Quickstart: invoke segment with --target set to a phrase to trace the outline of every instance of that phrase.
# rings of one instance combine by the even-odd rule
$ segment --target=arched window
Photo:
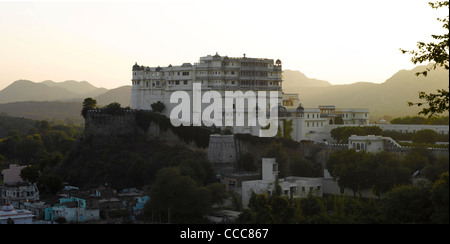
[[[357,146],[356,150],[360,150],[361,149],[360,144],[361,143],[357,143]]]

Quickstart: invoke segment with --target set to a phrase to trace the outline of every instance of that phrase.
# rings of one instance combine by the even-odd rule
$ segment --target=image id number
[[[255,229],[257,230],[251,229],[226,229],[224,234],[225,238],[232,238],[239,239],[237,238],[247,239],[245,238],[251,239],[260,238],[264,238],[267,236],[268,230],[269,229]]]

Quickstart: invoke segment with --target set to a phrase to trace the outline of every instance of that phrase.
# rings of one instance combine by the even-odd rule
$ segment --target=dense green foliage
[[[154,181],[156,172],[163,167],[179,167],[182,173],[203,184],[214,180],[214,174],[207,159],[205,154],[200,152],[195,152],[180,146],[175,146],[171,147],[156,139],[148,141],[141,137],[136,138],[122,137],[97,137],[95,138],[87,138],[76,144],[59,166],[58,170],[65,180],[74,185],[85,188],[94,187],[108,183],[111,187],[119,189],[130,187],[142,187],[150,184]]]
[[[381,128],[377,126],[345,126],[343,127],[337,127],[339,128],[332,129],[330,133],[332,138],[333,138],[339,143],[348,143],[348,138],[352,135],[362,136],[367,135],[380,135],[382,132]]]
[[[11,130],[8,132],[6,137],[0,138],[0,168],[4,168],[9,163],[13,163],[21,165],[30,165],[22,171],[22,178],[32,183],[36,183],[42,193],[48,192],[55,193],[63,187],[62,182],[62,177],[54,173],[54,167],[60,163],[64,155],[66,155],[76,143],[76,139],[81,132],[81,128],[60,124],[51,125],[48,121],[34,121],[34,125],[31,129],[28,124],[23,124],[19,123],[10,126]],[[23,133],[25,127],[28,133]]]
[[[352,149],[344,150],[331,154],[327,162],[327,168],[332,176],[337,179],[339,186],[353,190],[354,196],[364,190],[372,189],[375,194],[379,196],[383,193],[390,191],[395,186],[409,183],[409,179],[413,172],[407,167],[401,164],[400,160],[395,158],[393,154],[386,152],[382,152],[374,154],[363,151],[358,152]]]
[[[35,128],[35,121],[30,119],[12,117],[2,114],[0,114],[0,139],[3,138],[8,137],[8,132],[9,134],[11,130],[17,130],[21,134],[26,134],[30,131],[34,130]]]
[[[273,195],[259,194],[252,193],[248,208],[244,210],[236,222],[240,224],[351,224],[410,224],[414,223],[431,224],[449,224],[449,176],[448,171],[441,174],[439,178],[433,182],[423,181],[416,184],[407,184],[395,186],[379,199],[370,198],[368,199],[352,197],[345,195],[326,195],[322,197],[317,197],[310,194],[305,198],[291,198],[273,191]]]
[[[390,119],[390,124],[420,124],[439,125],[449,125],[449,116],[437,116],[429,118],[430,117],[416,116],[406,116],[404,117],[395,118],[391,120]]]
[[[203,215],[208,213],[211,209],[213,203],[221,202],[225,195],[222,183],[214,183],[206,185],[200,183],[189,176],[182,173],[183,169],[179,167],[166,167],[159,170],[157,174],[154,182],[151,186],[149,194],[153,197],[149,201],[145,206],[144,213],[147,219],[151,221],[153,216],[163,216],[163,222],[178,223],[197,223],[202,222]]]
[[[152,104],[151,103],[151,107],[154,112],[161,113],[165,110],[165,104],[160,101],[157,102]]]

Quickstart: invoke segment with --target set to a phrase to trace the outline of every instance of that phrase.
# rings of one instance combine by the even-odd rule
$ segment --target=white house
[[[273,194],[276,180],[278,180],[280,186],[283,194],[288,197],[306,197],[310,193],[321,198],[322,194],[322,178],[296,177],[294,176],[278,179],[278,165],[275,158],[262,158],[262,180],[242,181],[242,204],[244,208],[247,208],[252,192],[259,194],[263,193],[269,195]]]
[[[23,180],[20,176],[21,170],[28,166],[20,166],[16,164],[10,164],[8,169],[3,170],[2,172],[4,184],[0,188],[0,202],[6,203],[7,202],[17,207],[22,203],[26,201],[32,201],[39,200],[39,191],[36,184],[31,184]]]
[[[17,210],[11,205],[7,204],[3,206],[1,211],[0,212],[0,224],[8,224],[8,221],[13,221],[15,225],[16,224],[32,224],[32,221],[34,216],[30,211],[22,209],[17,209]]]

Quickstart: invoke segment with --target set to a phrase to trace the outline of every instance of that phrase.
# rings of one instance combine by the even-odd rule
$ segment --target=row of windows
[[[210,81],[209,84],[225,84],[225,83],[233,85],[239,84],[243,86],[266,86],[270,85],[270,86],[274,85],[277,86],[281,83],[279,82],[265,81],[245,80],[241,80],[240,82],[236,81],[230,81],[226,82],[219,80],[213,80],[215,81]],[[159,81],[159,80],[154,82],[152,86],[156,86],[165,85],[166,83],[170,85],[181,85],[179,84],[187,85],[189,84],[188,80],[180,81],[181,80],[169,81]],[[142,81],[144,83],[142,83],[145,87],[149,87],[150,82],[148,81]],[[139,85],[141,81],[139,81],[133,80],[132,83],[134,85]],[[206,84],[209,82],[205,81],[201,81],[202,84]]]
[[[268,72],[262,71],[241,71],[241,75],[244,76],[257,76],[266,77],[268,76]]]
[[[363,143],[352,143],[352,145],[353,149],[358,150],[365,150],[365,144]]]
[[[185,71],[183,72],[159,72],[151,73],[151,77],[159,77],[161,73],[161,76],[172,76],[176,73],[177,76],[189,76],[190,74],[190,72],[189,71]],[[133,75],[135,76],[138,74],[135,72],[133,72]],[[146,72],[147,77],[148,76],[148,72]]]
[[[350,114],[347,113],[343,114],[344,119],[345,118],[348,118],[350,116],[348,115]],[[353,114],[352,112],[352,117],[356,117],[354,112]],[[364,116],[367,117],[368,117],[368,115],[366,112]]]
[[[297,185],[292,187],[291,186],[289,190],[283,190],[283,194],[286,195],[299,194]],[[309,187],[309,192],[314,192],[315,189],[316,190],[320,192],[321,188],[321,186],[317,186],[316,189],[313,188],[315,187]],[[306,193],[306,187],[302,186],[301,192],[304,196]],[[272,192],[268,191],[268,195],[272,194],[270,193]]]
[[[239,74],[239,72],[231,71],[197,71],[196,74],[199,75],[203,75],[207,74],[212,75],[224,75],[222,74],[228,75],[232,75]]]
[[[182,71],[184,72],[157,72],[151,73],[150,77],[171,76],[175,76],[173,75],[182,76],[189,76],[191,72],[187,71]],[[205,74],[214,75],[237,75],[240,73],[237,71],[197,71],[196,74],[199,75],[207,75]],[[246,76],[258,76],[267,77],[268,75],[272,76],[272,72],[258,71],[241,71],[241,75]],[[136,76],[138,72],[133,72],[133,75]],[[149,76],[148,72],[146,72],[145,76],[147,77]]]
[[[241,62],[241,67],[257,67],[268,68],[269,66],[267,63],[257,62]],[[271,67],[271,64],[270,66]]]
[[[312,114],[312,118],[318,118],[321,116],[318,114]],[[310,114],[307,114],[307,118],[310,118]]]
[[[9,193],[13,196],[11,197],[30,197],[34,195],[36,193],[32,191],[13,191]],[[2,191],[2,197],[6,198],[7,196],[8,198],[7,193],[6,191]]]
[[[307,127],[310,127],[311,124],[311,127],[319,127],[319,122],[307,122]],[[320,126],[322,127],[323,126],[323,122],[320,122]]]

